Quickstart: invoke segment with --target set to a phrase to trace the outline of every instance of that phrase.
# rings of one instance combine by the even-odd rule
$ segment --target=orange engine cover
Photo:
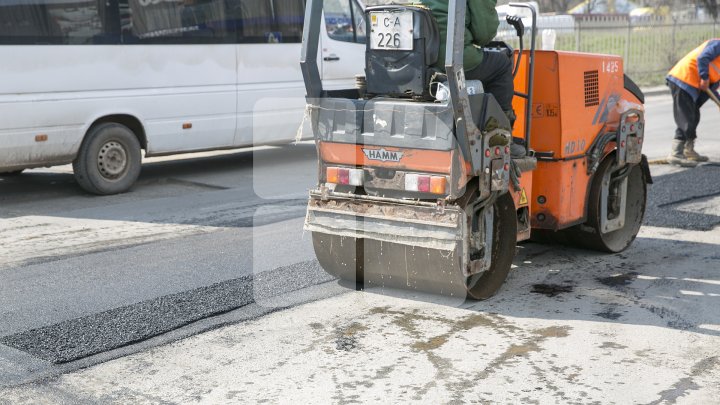
[[[596,137],[607,131],[614,131],[619,122],[621,114],[631,108],[642,110],[642,104],[624,89],[623,64],[619,56],[552,51],[537,51],[535,61],[535,76],[531,112],[531,148],[541,153],[538,166],[533,176],[532,225],[537,228],[558,230],[583,222],[585,218],[588,190],[592,178],[587,172],[585,155]],[[515,125],[514,136],[523,137],[525,126],[525,100],[516,96],[513,103],[518,118]],[[515,84],[515,90],[527,93],[526,74],[529,60],[524,53]]]

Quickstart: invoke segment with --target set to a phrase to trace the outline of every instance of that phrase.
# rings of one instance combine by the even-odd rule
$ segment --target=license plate
[[[371,26],[371,49],[380,50],[413,50],[413,12],[409,11],[385,12],[370,12]]]

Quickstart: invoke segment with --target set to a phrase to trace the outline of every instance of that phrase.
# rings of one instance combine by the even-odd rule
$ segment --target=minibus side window
[[[353,13],[353,19],[355,30],[356,35],[355,42],[365,44],[367,41],[367,30],[364,10],[360,7],[356,1],[350,0]]]
[[[366,42],[366,37],[364,15],[361,9],[354,0],[324,0],[324,10],[326,29],[329,37],[337,41],[364,43]]]
[[[190,44],[195,43],[209,44],[234,42],[235,36],[234,28],[229,20],[228,11],[225,0],[186,0],[179,2],[175,2],[148,0],[120,0],[120,10],[122,30],[124,43]]]
[[[76,45],[91,44],[95,42],[95,38],[102,35],[104,30],[100,13],[100,8],[105,6],[105,2],[69,1],[60,3],[46,0],[39,0],[24,5],[22,1],[0,2],[0,44],[15,44],[19,45],[36,44],[67,44]]]
[[[304,0],[274,0],[275,18],[281,38],[280,42],[287,43],[300,43],[302,40],[302,36],[304,17]]]

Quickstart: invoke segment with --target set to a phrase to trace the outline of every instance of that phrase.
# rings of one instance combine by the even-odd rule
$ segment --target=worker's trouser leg
[[[708,100],[708,95],[704,93],[700,94],[697,101],[693,99],[691,95],[681,88],[672,82],[667,82],[671,92],[673,100],[673,111],[674,117],[677,127],[675,134],[675,139],[682,141],[692,140],[696,138],[696,130],[700,120],[700,107]]]
[[[504,53],[496,52],[483,51],[483,60],[480,65],[465,74],[467,80],[479,80],[483,82],[484,91],[493,95],[501,107],[503,111],[511,111],[514,92],[512,72],[512,61]]]

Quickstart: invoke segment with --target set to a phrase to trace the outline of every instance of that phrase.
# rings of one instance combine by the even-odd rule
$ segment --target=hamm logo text
[[[403,152],[397,151],[388,151],[384,149],[362,149],[363,153],[365,154],[368,159],[373,160],[384,161],[399,162],[403,156]]]

